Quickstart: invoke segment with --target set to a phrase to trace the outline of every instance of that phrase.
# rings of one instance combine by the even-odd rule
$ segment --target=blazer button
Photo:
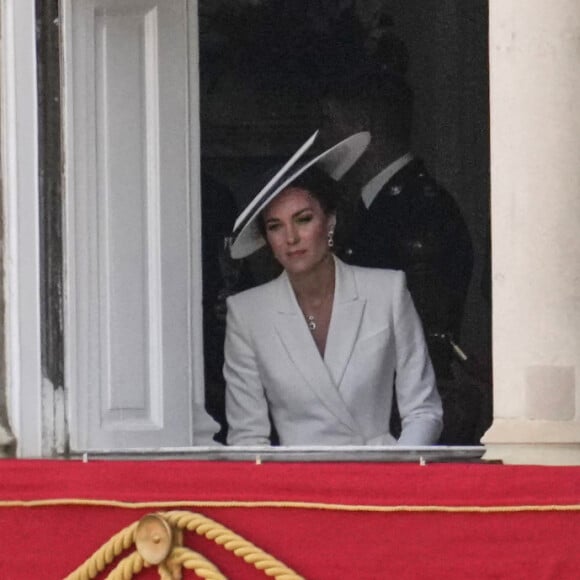
[[[345,250],[345,254],[348,256],[352,256],[353,255],[353,251],[352,248],[348,248]]]

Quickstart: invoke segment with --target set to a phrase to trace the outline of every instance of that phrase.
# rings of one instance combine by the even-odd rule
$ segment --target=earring
[[[331,248],[334,246],[334,242],[333,238],[334,234],[334,230],[332,229],[331,228],[328,232],[328,247]]]

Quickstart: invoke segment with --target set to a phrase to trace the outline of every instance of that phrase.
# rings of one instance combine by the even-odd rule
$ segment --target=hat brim
[[[311,167],[317,166],[334,180],[339,181],[354,164],[366,149],[371,139],[369,132],[360,132],[350,136],[312,159],[304,162],[298,168],[294,167],[301,159],[314,142],[318,134],[317,130],[296,152],[289,160],[260,191],[242,212],[236,220],[231,239],[230,249],[231,257],[235,259],[240,259],[248,256],[262,247],[266,243],[257,226],[257,219],[261,211],[280,193],[284,190],[303,173]]]

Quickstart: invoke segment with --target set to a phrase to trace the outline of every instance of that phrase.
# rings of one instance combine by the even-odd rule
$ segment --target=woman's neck
[[[333,294],[335,279],[335,264],[332,254],[328,254],[327,258],[322,261],[317,268],[307,273],[295,275],[288,275],[292,287],[295,293],[299,303],[314,303],[321,302],[327,298],[329,294]]]

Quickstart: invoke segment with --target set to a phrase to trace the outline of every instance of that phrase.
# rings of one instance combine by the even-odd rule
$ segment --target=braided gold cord
[[[138,552],[133,552],[118,563],[114,570],[107,576],[106,580],[130,580],[136,574],[142,571],[143,568],[149,566]]]
[[[226,578],[213,563],[208,560],[202,555],[187,548],[179,547],[174,549],[169,559],[170,563],[176,563],[189,570],[193,570],[197,576],[208,580],[227,580]]]
[[[107,507],[134,510],[182,507],[207,508],[239,508],[243,509],[264,508],[316,510],[346,512],[405,513],[468,513],[475,514],[564,512],[580,512],[580,504],[513,504],[480,506],[482,505],[387,505],[332,503],[296,501],[238,501],[186,500],[143,502],[128,502],[115,500],[78,498],[60,498],[58,499],[28,500],[0,500],[0,508],[29,508],[66,506]]]
[[[90,580],[96,578],[119,554],[133,545],[135,531],[139,522],[134,522],[116,534],[105,544],[100,548],[80,567],[63,580]]]
[[[258,569],[263,571],[268,576],[272,576],[278,579],[291,580],[304,580],[302,576],[256,546],[217,522],[198,513],[176,510],[160,514],[171,524],[179,528],[195,531],[198,535],[202,535],[222,546]]]
[[[198,535],[202,535],[227,549],[268,576],[281,580],[304,580],[304,578],[288,567],[253,544],[214,520],[193,512],[176,510],[168,512],[158,512],[170,525],[182,530],[195,531]],[[135,522],[116,534],[78,568],[68,576],[64,580],[93,580],[122,552],[134,544],[135,532],[139,522]],[[173,548],[169,558],[158,567],[161,580],[173,580],[169,568],[177,565],[194,571],[197,576],[209,580],[226,580],[226,578],[213,563],[200,554],[188,548],[178,546]],[[149,565],[136,550],[120,561],[112,572],[107,576],[107,580],[130,580],[136,574]]]
[[[164,563],[158,566],[158,571],[160,579],[161,580],[174,580],[172,573],[168,570]]]

